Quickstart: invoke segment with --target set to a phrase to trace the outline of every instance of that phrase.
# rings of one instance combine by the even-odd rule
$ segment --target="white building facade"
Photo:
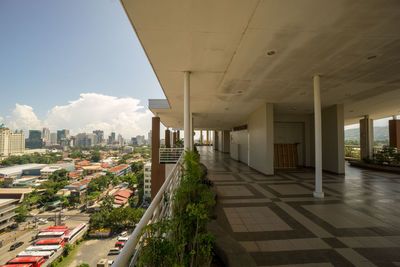
[[[144,197],[150,197],[151,195],[151,162],[147,162],[144,166]]]
[[[25,135],[23,131],[16,132],[12,132],[6,125],[2,124],[0,126],[0,156],[8,156],[18,154],[23,154],[25,150]]]

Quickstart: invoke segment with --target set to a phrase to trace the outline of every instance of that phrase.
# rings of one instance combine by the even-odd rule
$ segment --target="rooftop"
[[[10,175],[15,174],[22,173],[23,170],[32,169],[36,169],[43,168],[48,165],[46,164],[42,164],[33,163],[29,164],[25,164],[12,166],[8,167],[0,168],[0,174],[5,175]]]

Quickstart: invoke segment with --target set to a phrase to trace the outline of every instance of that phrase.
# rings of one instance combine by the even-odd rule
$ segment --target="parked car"
[[[11,245],[10,247],[10,251],[12,251],[21,246],[25,243],[21,241],[19,242],[17,242]]]
[[[67,220],[69,217],[68,216],[64,216],[60,219],[63,221]]]
[[[128,235],[127,231],[123,231],[125,232],[120,233],[120,236],[124,237]]]
[[[130,237],[124,236],[126,237],[120,236],[119,236],[117,240],[121,242],[127,242],[129,238]]]
[[[120,252],[120,248],[111,248],[108,254],[109,255],[118,255]]]
[[[108,260],[108,265],[111,266],[114,262],[114,260]]]
[[[121,241],[117,241],[115,244],[115,247],[121,248],[121,249],[125,246],[126,242]]]

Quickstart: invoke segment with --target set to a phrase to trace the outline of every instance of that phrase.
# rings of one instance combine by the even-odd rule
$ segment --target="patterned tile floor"
[[[324,185],[325,199],[317,200],[312,197],[314,182],[313,170],[302,169],[279,171],[273,176],[266,176],[256,172],[244,164],[231,160],[228,155],[213,151],[211,147],[200,147],[201,161],[208,167],[209,179],[213,181],[218,193],[217,214],[217,222],[249,252],[259,266],[400,266],[400,175],[358,169],[346,166],[346,175],[336,175],[324,173],[323,181]]]

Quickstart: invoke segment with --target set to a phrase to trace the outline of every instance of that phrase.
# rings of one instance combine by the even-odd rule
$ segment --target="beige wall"
[[[312,129],[311,125],[313,122],[313,117],[309,115],[297,115],[279,114],[275,114],[274,117],[274,122],[277,123],[302,123],[304,126],[304,146],[302,150],[303,150],[303,162],[302,164],[306,166],[313,166],[314,162],[313,158],[314,154],[312,150],[314,147],[312,143],[313,141]],[[278,141],[279,137],[274,137],[276,141],[277,139]]]
[[[248,164],[248,156],[249,152],[248,147],[248,137],[249,135],[247,130],[243,130],[239,131],[232,131],[230,134],[231,139],[230,146],[230,154],[232,159],[238,160],[246,164]]]

